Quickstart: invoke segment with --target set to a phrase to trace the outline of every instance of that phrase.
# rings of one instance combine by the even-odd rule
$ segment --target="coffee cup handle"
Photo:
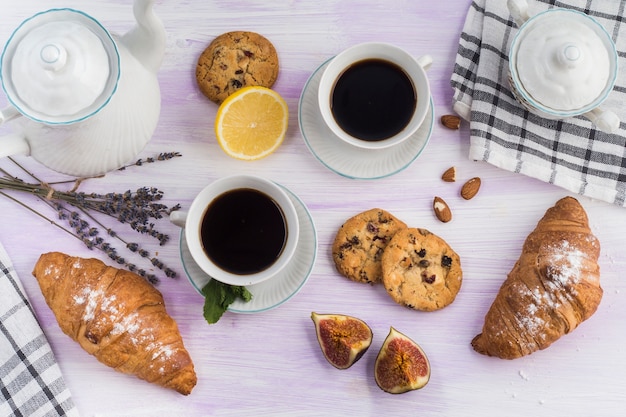
[[[418,58],[417,57],[417,61],[422,68],[426,71],[429,69],[432,64],[433,60],[431,55],[425,55]]]
[[[172,211],[169,217],[171,222],[175,225],[179,227],[184,228],[185,226],[188,213],[183,211]]]

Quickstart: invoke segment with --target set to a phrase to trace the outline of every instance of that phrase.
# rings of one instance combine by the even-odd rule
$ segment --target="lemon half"
[[[237,159],[248,160],[255,160],[260,159],[272,153],[280,146],[284,139],[288,128],[288,107],[284,99],[274,90],[259,86],[250,86],[241,89],[226,98],[220,106],[217,113],[215,123],[215,132],[218,143],[226,154]]]

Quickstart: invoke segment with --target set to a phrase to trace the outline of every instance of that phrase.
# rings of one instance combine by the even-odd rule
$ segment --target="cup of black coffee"
[[[350,144],[361,148],[372,149],[382,149],[401,143],[415,133],[424,121],[430,106],[430,89],[426,72],[433,60],[428,54],[416,59],[404,50],[394,45],[383,43],[363,43],[351,47],[341,52],[329,62],[322,75],[318,91],[319,108],[324,122],[337,137]]]
[[[276,276],[290,261],[296,249],[299,235],[299,223],[296,209],[286,191],[279,185],[271,181],[260,177],[245,175],[237,175],[219,179],[207,186],[196,196],[187,212],[179,211],[172,212],[170,218],[173,223],[185,228],[185,239],[191,255],[200,268],[211,277],[226,284],[247,286],[261,282]]]

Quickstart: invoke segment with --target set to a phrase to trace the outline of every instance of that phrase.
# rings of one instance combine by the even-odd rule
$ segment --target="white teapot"
[[[606,30],[593,18],[585,14],[574,10],[559,8],[553,8],[530,17],[528,11],[528,3],[524,0],[508,0],[507,4],[511,14],[520,28],[512,42],[509,57],[509,79],[514,95],[530,112],[549,119],[562,119],[582,115],[590,120],[602,131],[613,133],[619,129],[620,120],[614,113],[600,107],[613,89],[618,72],[618,58],[615,45]]]
[[[83,12],[71,9],[53,9],[39,13],[24,21],[13,33],[7,42],[0,60],[2,86],[11,105],[0,111],[0,124],[15,118],[16,132],[0,138],[0,157],[22,154],[30,155],[44,165],[59,172],[79,177],[100,175],[120,167],[135,158],[152,136],[159,118],[161,102],[157,73],[164,56],[166,37],[164,26],[152,10],[153,0],[134,0],[134,15],[138,25],[122,36],[112,35],[97,21]]]

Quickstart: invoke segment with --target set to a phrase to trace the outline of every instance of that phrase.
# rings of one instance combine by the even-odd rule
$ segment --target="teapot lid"
[[[513,80],[521,84],[521,90],[530,95],[530,99],[551,110],[559,112],[578,111],[586,107],[594,108],[604,100],[613,87],[617,73],[617,55],[614,44],[605,29],[595,20],[586,14],[566,9],[551,9],[533,17],[522,26],[511,47],[511,62],[514,63]]]
[[[39,13],[24,21],[13,33],[5,46],[0,62],[2,86],[10,102],[24,115],[36,121],[51,124],[68,124],[83,120],[94,114],[107,104],[116,89],[120,73],[118,50],[111,36],[95,19],[80,11],[65,8],[53,9]]]

